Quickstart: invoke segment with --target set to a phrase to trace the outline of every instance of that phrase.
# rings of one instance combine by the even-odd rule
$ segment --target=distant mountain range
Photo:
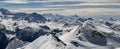
[[[44,14],[32,13],[28,14],[28,13],[19,12],[13,13],[6,9],[2,8],[0,10],[0,49],[119,49],[120,45],[120,21],[116,19],[112,18],[108,19],[104,19],[86,18],[76,15],[73,15],[67,16],[56,14]]]
[[[7,10],[8,9],[1,8],[0,11],[4,16],[4,18],[8,18],[10,16],[14,16],[11,18],[18,20],[25,20],[31,22],[43,22],[47,21],[47,19],[41,15],[36,13],[27,14],[25,13],[13,13]]]

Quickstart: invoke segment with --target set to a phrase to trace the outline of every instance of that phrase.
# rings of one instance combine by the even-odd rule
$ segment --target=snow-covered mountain
[[[89,20],[87,22],[86,20],[83,24],[76,27],[71,31],[67,33],[62,34],[61,36],[52,36],[51,34],[47,35],[45,35],[36,39],[36,40],[27,45],[17,49],[50,49],[48,48],[55,49],[102,49],[100,48],[107,49],[115,49],[119,47],[120,45],[120,33],[119,33],[120,31],[113,30],[110,26],[107,26],[106,23],[105,25],[103,21]],[[59,40],[54,39],[56,38]]]
[[[67,16],[56,14],[43,14],[43,16],[47,18],[49,22],[50,21],[58,23],[63,24],[63,27],[67,27],[74,26],[81,24],[88,19],[84,18],[83,18],[77,15],[73,15]]]
[[[21,47],[28,43],[29,42],[25,42],[16,38],[12,38],[14,39],[7,45],[6,49],[15,49],[19,47]]]
[[[25,20],[29,22],[39,22],[43,23],[47,21],[47,19],[40,14],[34,13],[29,14],[21,12],[15,13],[9,11],[9,10],[2,8],[1,7],[0,11],[3,16],[4,14],[4,18],[13,18],[15,20]]]
[[[100,19],[97,20],[92,18],[84,18],[77,15],[73,15],[67,16],[56,14],[47,14],[29,13],[19,12],[13,13],[6,9],[2,8],[0,10],[0,44],[0,49],[102,49],[100,48],[107,49],[119,49],[120,45],[120,32],[119,34],[120,26],[120,22],[118,19],[117,21],[112,19],[108,20]]]
[[[46,18],[41,15],[36,13],[31,13],[33,14],[29,14],[23,19],[26,20],[29,22],[46,22],[48,20]]]
[[[64,43],[60,40],[59,41],[59,37],[58,39],[57,37],[50,34],[51,35],[48,35],[42,36],[37,39],[31,43],[27,45],[20,48],[17,49],[64,49],[64,48],[66,44]]]
[[[8,9],[2,8],[1,7],[0,12],[4,15],[8,15],[13,14],[7,10]]]

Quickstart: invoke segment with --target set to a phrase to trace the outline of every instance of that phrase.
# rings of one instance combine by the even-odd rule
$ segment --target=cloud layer
[[[32,12],[47,13],[57,13],[67,15],[77,14],[85,16],[94,15],[109,15],[107,16],[112,15],[120,15],[120,0],[73,0],[75,1],[71,0],[59,0],[61,1],[55,0],[33,0],[35,1],[31,0],[0,0],[0,7],[7,8],[11,10],[11,11],[26,12],[26,11],[28,12]]]
[[[57,0],[0,0],[0,1],[8,3],[19,3],[17,4],[22,3],[28,3],[32,2],[45,1],[59,1]],[[75,1],[88,2],[115,2],[119,3],[120,1],[120,0],[58,0],[61,1]]]

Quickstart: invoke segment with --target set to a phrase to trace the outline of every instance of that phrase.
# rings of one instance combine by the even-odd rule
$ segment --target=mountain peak
[[[59,38],[50,34],[48,35],[42,36],[36,39],[36,40],[29,44],[24,47],[20,48],[17,49],[23,49],[21,48],[28,49],[50,49],[48,48],[52,49],[56,49],[63,48],[65,46],[62,42],[57,39]],[[46,46],[47,44],[47,48]],[[56,46],[57,46],[57,47],[56,48]]]
[[[31,13],[37,15],[39,13],[33,12],[35,13]]]
[[[3,15],[8,15],[12,13],[8,12],[10,11],[4,8],[1,8],[0,11]]]
[[[25,18],[25,20],[27,20],[29,22],[45,22],[47,19],[40,14],[34,13],[30,13],[32,14],[28,14]]]

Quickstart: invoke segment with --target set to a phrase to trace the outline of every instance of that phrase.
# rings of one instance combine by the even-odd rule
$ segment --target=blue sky
[[[61,1],[55,0],[33,0],[35,1],[31,0],[0,0],[0,7],[2,8],[6,8],[10,10],[10,11],[17,12],[31,12],[46,13],[53,13],[57,14],[57,13],[65,15],[73,15],[75,14],[83,16],[94,16],[98,15],[113,16],[120,16],[120,0],[59,0]]]

